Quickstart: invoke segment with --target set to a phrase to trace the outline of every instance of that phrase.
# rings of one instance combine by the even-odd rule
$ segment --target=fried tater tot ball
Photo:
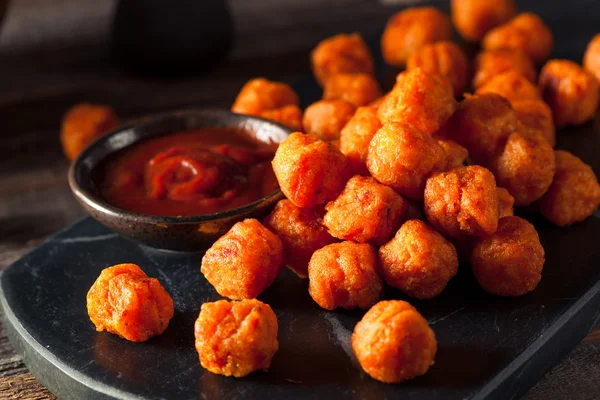
[[[107,106],[83,103],[74,106],[68,110],[63,118],[60,137],[63,152],[68,160],[74,160],[81,151],[94,141],[119,125],[119,119],[113,110]]]
[[[498,230],[490,236],[478,238],[473,247],[471,254],[471,263],[474,274],[481,287],[488,293],[500,296],[520,296],[533,291],[541,280],[541,274],[545,260],[545,252],[539,240],[538,234],[533,225],[521,218],[513,216],[508,216],[501,219],[498,224]]]
[[[422,200],[426,179],[435,172],[444,170],[447,165],[447,156],[442,146],[431,136],[422,132],[412,125],[407,125],[397,122],[388,122],[374,136],[369,145],[366,164],[369,171],[374,178],[381,183],[391,187],[402,195],[414,200]]]
[[[224,235],[220,238],[206,251],[201,264],[201,271],[207,280],[221,296],[236,300],[255,298],[271,285],[283,267],[283,252],[282,243],[278,236],[271,232],[256,219],[246,219],[237,223]]]
[[[409,220],[403,224],[396,234],[394,238],[379,249],[380,271],[386,282],[391,286],[398,288],[411,297],[422,299],[430,299],[439,295],[447,285],[448,281],[458,272],[458,260],[456,251],[453,245],[425,222],[418,220]]]
[[[447,156],[447,165],[445,169],[448,170],[461,166],[463,166],[468,157],[468,150],[464,147],[451,140],[438,140],[438,142],[445,151]]]
[[[580,125],[595,117],[599,102],[598,83],[593,75],[572,61],[566,60],[552,60],[545,64],[540,73],[539,84],[544,100],[551,108],[555,124],[557,128],[569,125]]]
[[[87,297],[87,308],[89,317],[96,327],[97,331],[107,331],[118,335],[127,340],[135,342],[143,342],[154,336],[162,334],[166,330],[174,312],[173,300],[157,279],[148,277],[136,264],[119,264],[103,270],[88,292]]]
[[[310,207],[326,203],[336,198],[350,177],[350,170],[347,160],[340,150],[331,144],[325,143],[313,135],[305,135],[299,132],[294,132],[284,142],[280,144],[272,162],[273,168],[281,189],[287,198],[298,207]]]
[[[443,125],[454,112],[457,106],[450,81],[446,78],[435,74],[428,74],[420,68],[416,68],[398,75],[395,86],[391,92],[387,94],[378,109],[378,115],[382,123],[393,121],[399,121],[405,124],[411,124],[424,133],[433,134]]]
[[[479,42],[489,30],[508,21],[516,15],[517,11],[517,7],[514,0],[451,0],[451,15],[454,26],[461,36],[466,40],[472,42]]]
[[[277,235],[282,242],[284,255],[284,263],[299,276],[303,278],[307,277],[307,269],[310,258],[315,251],[323,247],[337,241],[327,231],[326,227],[322,224],[325,211],[321,208],[300,208],[294,205],[290,200],[285,199],[278,202],[271,214],[264,220],[264,225]]]
[[[338,198],[326,205],[327,212],[324,217],[323,222],[328,229],[330,234],[340,239],[363,243],[367,242],[376,245],[380,245],[388,241],[392,235],[401,226],[401,221],[408,206],[405,200],[392,189],[379,183],[372,177],[355,176],[348,181]]]
[[[452,34],[452,29],[449,17],[444,13],[436,8],[427,6],[429,7],[418,7],[408,8],[393,15],[388,21],[381,38],[381,50],[383,58],[387,64],[397,67],[403,67],[411,54],[418,50],[425,45],[441,41],[446,41],[451,40]]]
[[[514,198],[507,189],[500,187],[497,188],[498,204],[498,212],[499,218],[501,218],[514,215],[514,202],[515,202]]]
[[[540,133],[553,148],[556,144],[556,131],[555,129],[551,110],[546,103],[541,100],[523,100],[521,101],[514,101],[511,103],[519,121],[524,131],[530,132],[534,131]]]
[[[503,73],[510,71],[514,71],[531,82],[536,83],[536,78],[537,74],[535,66],[530,58],[525,53],[520,50],[514,49],[496,49],[492,50],[483,51],[476,56],[474,62],[474,73],[472,85],[475,89],[480,87],[495,77]]]
[[[378,117],[376,108],[370,107],[359,107],[353,116],[344,127],[340,134],[340,150],[347,158],[354,174],[369,175],[366,165],[366,161],[369,144],[372,138],[382,125]]]
[[[514,70],[509,70],[492,78],[476,90],[476,94],[491,93],[495,93],[505,98],[511,102],[515,101],[530,100],[540,100],[541,96],[538,87]]]
[[[360,34],[354,33],[352,34],[339,34],[321,41],[311,53],[311,59],[312,69],[315,76],[320,85],[324,86],[330,77],[342,73],[363,73],[374,75],[375,69],[373,58],[369,49]]]
[[[451,171],[434,174],[427,180],[424,197],[425,213],[429,221],[437,230],[454,238],[461,238],[465,236],[483,236],[492,234],[496,231],[498,222],[498,200],[494,175],[488,170],[480,166],[457,167]]]
[[[260,113],[259,116],[263,118],[278,122],[289,127],[290,128],[297,131],[302,131],[302,120],[303,114],[301,109],[297,105],[291,104],[281,108],[266,110]]]
[[[355,113],[355,106],[344,100],[338,98],[333,100],[321,100],[312,104],[306,109],[303,117],[302,124],[306,133],[315,135],[320,139],[324,141],[333,141],[339,139],[341,130]]]
[[[269,305],[255,299],[247,299],[240,301],[233,301],[221,300],[202,304],[199,316],[194,325],[195,345],[202,367],[213,373],[226,376],[243,377],[257,370],[267,370],[275,353],[278,349],[278,326],[277,317]]]
[[[452,42],[444,41],[423,46],[418,50],[411,54],[407,61],[407,70],[409,71],[420,67],[426,74],[436,74],[446,77],[450,82],[453,88],[454,96],[458,97],[462,95],[468,84],[469,65],[466,56],[461,48]]]
[[[250,115],[259,115],[265,111],[277,109],[290,105],[299,105],[299,99],[294,90],[286,84],[280,82],[270,81],[264,78],[254,78],[249,81],[242,87],[231,108],[232,112]]]
[[[437,343],[434,332],[420,313],[407,302],[399,300],[389,300],[379,302],[370,309],[356,325],[351,340],[352,348],[363,370],[373,378],[386,383],[398,383],[425,374],[434,361],[437,348]]]
[[[543,216],[555,225],[562,226],[567,226],[584,220],[595,212],[600,205],[600,186],[592,168],[577,157],[567,151],[555,150],[556,168],[553,182],[539,202],[540,210]]]
[[[340,307],[347,309],[352,309],[357,307],[361,309],[367,309],[377,302],[381,297],[383,289],[383,283],[376,270],[377,266],[377,261],[375,249],[367,243],[342,242],[328,245],[316,251],[311,258],[308,266],[309,284],[309,294],[318,305],[325,309],[330,310]]]
[[[366,106],[382,96],[381,90],[379,84],[372,75],[363,73],[357,74],[341,74],[332,75],[327,81],[324,87],[323,100],[342,99],[352,104],[356,107]]]
[[[600,85],[600,32],[591,40],[586,49],[583,60],[583,67],[590,73],[595,76]]]
[[[544,24],[540,17],[533,13],[525,12],[519,14],[508,22],[493,29],[484,36],[482,43],[482,47],[486,50],[491,50],[504,48],[521,50],[538,65],[541,65],[549,56],[552,50],[553,44],[553,36],[551,31],[548,26]]]

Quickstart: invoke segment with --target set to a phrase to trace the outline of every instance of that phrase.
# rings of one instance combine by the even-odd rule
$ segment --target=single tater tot
[[[419,67],[412,70],[404,72],[398,75],[395,86],[391,92],[387,94],[378,109],[378,115],[382,123],[393,121],[399,121],[405,124],[410,124],[426,134],[433,134],[443,125],[454,112],[457,106],[450,81],[446,78],[435,74],[428,74]]]
[[[426,45],[421,48],[410,55],[407,62],[407,70],[412,70],[416,68],[420,68],[425,72],[429,74],[437,74],[446,77],[450,82],[453,88],[454,96],[458,97],[462,95],[468,84],[469,65],[466,57],[462,49],[457,45],[452,42],[445,41]]]
[[[541,214],[553,224],[560,226],[567,226],[584,220],[595,212],[600,205],[600,186],[592,168],[577,157],[567,151],[555,150],[556,168],[553,182],[539,202]]]
[[[389,285],[398,288],[411,297],[422,299],[428,299],[438,296],[446,286],[449,281],[458,272],[458,260],[456,251],[453,245],[425,222],[418,220],[409,220],[403,224],[391,241],[382,246],[379,250],[380,270],[383,277]]]
[[[368,311],[355,327],[351,340],[352,348],[363,370],[373,378],[386,383],[398,383],[425,374],[433,363],[437,349],[435,334],[421,314],[407,302],[399,300],[380,301]]]
[[[327,100],[340,99],[344,100],[352,104],[356,107],[365,106],[371,103],[382,96],[381,90],[379,84],[371,74],[337,74],[330,77],[327,81],[324,87],[323,99]]]
[[[363,73],[374,75],[375,70],[373,58],[368,47],[361,36],[357,32],[352,34],[339,34],[321,41],[311,53],[311,59],[312,69],[315,76],[320,85],[324,86],[330,77],[342,73]]]
[[[498,230],[490,236],[477,239],[471,253],[471,263],[474,275],[482,288],[489,293],[500,296],[520,296],[533,291],[541,280],[541,274],[545,260],[545,252],[539,240],[538,234],[533,225],[523,219],[513,216],[501,218],[498,224]]]
[[[514,0],[451,0],[451,13],[452,21],[456,29],[465,40],[472,42],[479,42],[489,30],[508,21],[516,15],[517,11],[517,7]]]
[[[350,168],[344,155],[334,145],[323,142],[313,135],[305,135],[299,132],[294,132],[284,142],[280,144],[272,162],[273,168],[281,189],[288,199],[299,207],[310,207],[326,203],[331,200],[335,199],[350,177]]]
[[[326,141],[331,141],[339,139],[341,130],[355,113],[355,107],[347,101],[340,99],[332,100],[320,100],[310,105],[305,111],[303,118],[302,124],[306,133],[315,135],[320,139]]]
[[[286,84],[280,82],[270,81],[264,78],[254,78],[249,81],[242,87],[231,108],[232,112],[250,115],[259,115],[265,111],[282,108],[288,105],[298,105],[299,101],[298,97],[294,90]]]
[[[407,204],[404,199],[389,187],[381,184],[371,177],[355,176],[348,181],[344,189],[337,199],[327,204],[326,208],[327,212],[324,217],[323,222],[328,229],[330,234],[337,238],[361,243],[366,242],[376,245],[380,245],[388,241],[394,232],[400,227],[403,216],[407,208]]]
[[[493,29],[486,34],[483,39],[482,46],[485,50],[491,50],[504,48],[521,50],[537,64],[540,65],[548,58],[552,50],[553,44],[553,36],[551,31],[538,15],[528,12],[524,12],[519,14],[508,22]]]
[[[514,198],[507,189],[500,187],[497,188],[498,202],[498,212],[499,218],[501,218],[514,215],[514,202],[515,202]]]
[[[600,32],[591,40],[586,49],[583,60],[583,67],[595,77],[600,85]]]
[[[119,125],[119,119],[113,110],[109,106],[95,105],[83,103],[74,106],[67,111],[62,121],[62,125],[60,139],[63,151],[68,160],[72,160],[76,158],[78,154],[92,142],[110,131]]]
[[[369,175],[366,165],[366,161],[369,144],[372,138],[382,125],[378,117],[376,108],[370,107],[359,107],[353,116],[344,127],[340,134],[340,150],[347,158],[354,174]]]
[[[142,342],[165,331],[174,313],[174,305],[172,299],[157,279],[148,277],[136,264],[120,264],[104,269],[90,289],[87,295],[87,308],[89,317],[96,327],[97,331],[107,331],[118,335],[128,340],[136,342]]]
[[[463,166],[468,157],[468,150],[464,147],[451,140],[438,140],[438,142],[442,147],[445,151],[447,156],[447,164],[445,169],[448,170],[461,166]]]
[[[505,98],[511,102],[515,101],[530,100],[540,100],[541,96],[538,87],[514,70],[509,70],[492,78],[476,90],[476,94],[491,93],[495,93]]]
[[[425,213],[429,221],[435,228],[451,237],[458,238],[466,236],[483,236],[492,234],[497,230],[498,216],[498,201],[495,178],[489,170],[480,166],[457,167],[451,171],[434,174],[427,180],[424,197]]]
[[[393,15],[388,21],[381,39],[381,49],[384,60],[387,64],[398,67],[403,67],[411,54],[419,49],[423,46],[432,43],[450,40],[452,36],[452,29],[449,17],[446,14],[434,7],[415,7],[408,8]]]
[[[258,115],[263,118],[278,122],[289,127],[290,128],[297,131],[302,131],[302,120],[303,114],[301,109],[296,105],[288,105],[281,108],[274,109],[270,110],[265,110]]]
[[[269,305],[255,299],[249,299],[235,302],[225,300],[203,303],[194,327],[195,345],[202,367],[213,373],[227,376],[242,377],[258,370],[267,370],[275,353],[278,349],[278,326],[277,317]]]
[[[474,61],[474,74],[472,84],[473,88],[477,89],[495,77],[503,73],[510,71],[514,71],[531,82],[536,83],[536,78],[537,74],[535,66],[530,58],[525,53],[520,50],[512,49],[496,49],[492,50],[483,51],[477,55]]]
[[[271,285],[283,267],[283,254],[282,243],[280,239],[255,219],[246,219],[237,223],[224,235],[220,238],[206,251],[201,264],[201,271],[207,280],[221,296],[236,300],[254,298]]]
[[[382,127],[374,136],[369,145],[367,160],[367,167],[372,176],[380,182],[391,187],[402,195],[414,200],[422,200],[426,180],[432,173],[444,170],[447,164],[447,156],[442,146],[431,136],[420,131],[413,126],[390,121]]]
[[[310,258],[315,251],[323,247],[337,241],[327,231],[326,227],[322,224],[325,211],[321,207],[315,208],[300,208],[294,205],[291,201],[285,199],[278,202],[271,214],[264,220],[264,225],[277,235],[282,242],[284,255],[284,263],[299,276],[303,278],[307,277],[307,269]]]
[[[511,104],[524,131],[530,132],[534,131],[540,133],[553,148],[556,144],[556,133],[551,110],[546,103],[541,100],[524,100],[522,101],[513,101]]]
[[[375,249],[367,243],[342,242],[328,245],[316,251],[311,258],[308,266],[309,284],[309,294],[318,305],[325,309],[330,310],[340,307],[347,309],[359,308],[366,309],[370,307],[380,299],[383,289],[383,283],[376,270],[377,266],[377,261]]]
[[[540,71],[539,84],[544,100],[551,108],[556,128],[570,125],[580,125],[595,117],[599,102],[598,83],[593,75],[572,61],[566,60],[550,60]]]

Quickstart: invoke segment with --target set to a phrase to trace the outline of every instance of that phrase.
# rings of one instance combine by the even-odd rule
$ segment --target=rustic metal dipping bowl
[[[145,117],[129,123],[96,140],[79,155],[70,167],[68,178],[70,187],[76,198],[91,216],[101,223],[124,236],[131,238],[145,245],[164,250],[195,252],[206,250],[235,223],[246,218],[261,218],[271,211],[275,204],[284,197],[280,190],[245,206],[213,214],[180,217],[172,216],[155,216],[140,214],[115,207],[107,203],[101,198],[97,180],[98,170],[108,158],[124,148],[150,138],[167,135],[171,133],[206,127],[235,127],[243,129],[261,141],[265,142],[282,143],[293,130],[277,123],[260,118],[233,113],[227,110],[215,109],[192,109]]]

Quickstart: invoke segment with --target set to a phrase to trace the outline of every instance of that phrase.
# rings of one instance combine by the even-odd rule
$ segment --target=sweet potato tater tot
[[[541,100],[541,96],[538,87],[514,70],[509,70],[492,78],[477,89],[476,94],[491,93],[495,93],[505,98],[511,102],[515,101],[530,100]]]
[[[366,309],[370,307],[380,299],[383,289],[383,283],[376,270],[377,266],[377,261],[375,249],[367,243],[342,242],[328,245],[316,251],[311,258],[308,266],[309,282],[309,294],[318,305],[325,309],[330,310],[340,307],[347,309],[359,308]]]
[[[376,245],[380,245],[388,241],[394,232],[400,227],[402,218],[407,208],[407,202],[389,187],[381,184],[371,177],[355,176],[348,181],[344,189],[337,199],[327,204],[326,208],[327,212],[324,217],[323,221],[330,234],[337,238],[362,243],[366,242]]]
[[[469,63],[462,49],[457,45],[452,42],[445,41],[426,45],[421,48],[410,55],[407,62],[407,70],[412,70],[416,68],[421,68],[425,73],[432,74],[437,74],[446,77],[452,85],[455,97],[461,97],[468,84]]]
[[[63,119],[62,124],[60,139],[63,151],[68,160],[74,160],[80,152],[92,142],[110,131],[119,125],[119,119],[113,110],[109,106],[95,105],[84,103],[73,106],[68,110]]]
[[[372,176],[379,182],[391,187],[402,195],[414,200],[422,200],[426,180],[432,173],[444,170],[447,165],[447,156],[442,146],[431,136],[420,131],[416,127],[395,122],[388,122],[374,136],[370,143],[367,158],[367,167]]]
[[[598,83],[593,75],[572,61],[566,60],[550,60],[540,71],[539,84],[544,100],[551,107],[556,127],[563,127],[569,125],[581,125],[594,117],[599,104]]]
[[[254,78],[249,81],[242,87],[231,108],[233,112],[249,115],[259,115],[268,110],[278,109],[290,105],[298,105],[299,101],[298,97],[294,90],[286,84],[279,82],[270,81],[264,78]]]
[[[446,78],[435,74],[428,74],[419,67],[413,70],[404,72],[398,75],[395,86],[391,92],[387,94],[378,109],[378,115],[382,123],[393,121],[399,121],[405,124],[413,125],[422,132],[430,135],[438,131],[441,127],[455,111],[457,106],[450,81]]]
[[[383,277],[389,285],[398,288],[410,296],[421,299],[430,299],[440,294],[450,280],[458,272],[458,260],[456,251],[453,245],[425,222],[418,220],[409,220],[403,224],[391,241],[382,246],[379,250],[380,270]]]
[[[600,205],[600,186],[592,168],[577,157],[567,151],[555,150],[556,168],[554,179],[548,190],[539,202],[541,214],[552,223],[559,226],[567,226],[584,220],[595,212]]]
[[[425,212],[430,223],[441,232],[455,238],[460,238],[466,236],[484,236],[492,234],[496,231],[498,220],[498,201],[495,178],[490,171],[480,166],[457,167],[450,171],[435,174],[428,179],[426,185],[424,199]]]
[[[517,7],[514,0],[451,0],[451,13],[452,21],[456,29],[465,40],[472,42],[479,42],[489,30],[508,21],[516,15],[517,11]]]
[[[472,86],[476,89],[485,84],[493,78],[508,71],[514,71],[531,82],[536,83],[536,71],[535,66],[529,57],[525,53],[520,50],[510,49],[497,49],[491,50],[483,51],[476,56],[474,62],[474,73]]]
[[[463,166],[468,157],[468,150],[464,147],[451,140],[438,140],[438,142],[445,151],[447,156],[447,165],[445,169],[448,170],[461,166]]]
[[[521,50],[537,64],[540,65],[548,58],[552,50],[553,44],[553,36],[551,31],[548,26],[544,24],[540,17],[532,13],[526,12],[519,14],[508,22],[493,29],[484,36],[482,43],[482,47],[486,50],[491,50],[504,48]]]
[[[325,84],[324,88],[323,99],[327,100],[340,99],[344,100],[352,104],[356,107],[366,106],[382,96],[380,85],[371,74],[360,73],[362,74],[337,74],[330,77]]]
[[[223,236],[214,243],[211,248],[206,251],[201,264],[201,272],[220,295],[235,300],[255,298],[271,285],[283,267],[283,254],[282,243],[280,239],[255,219],[247,219],[237,223]]]
[[[296,206],[290,201],[286,199],[278,202],[271,214],[264,220],[264,225],[277,235],[282,242],[284,255],[284,263],[299,276],[305,278],[307,274],[308,263],[313,253],[317,250],[336,241],[327,231],[326,227],[322,225],[323,219],[325,212],[321,207],[315,208],[300,208]]]
[[[534,226],[525,220],[514,216],[509,216],[500,219],[497,230],[493,235],[477,239],[471,253],[471,263],[474,274],[481,287],[488,293],[501,296],[520,296],[533,291],[541,280],[541,274],[545,260],[545,254]]]
[[[315,135],[320,139],[327,142],[339,139],[341,130],[355,113],[355,106],[344,100],[338,98],[333,100],[320,100],[310,105],[305,111],[302,123],[305,133]]]
[[[369,175],[366,165],[366,161],[369,144],[372,138],[382,125],[378,117],[376,108],[370,107],[359,107],[354,115],[343,128],[340,135],[340,150],[347,158],[354,174]]]
[[[136,264],[120,264],[104,269],[87,294],[87,308],[89,317],[96,327],[97,331],[107,331],[118,335],[129,341],[142,342],[165,331],[174,313],[174,305],[172,299],[157,279],[148,277]]]
[[[499,187],[497,188],[498,202],[498,210],[499,218],[501,218],[514,215],[514,203],[515,201],[512,195],[508,191],[508,190],[504,188]]]
[[[583,67],[589,72],[596,77],[598,83],[600,84],[600,32],[591,40],[586,49],[584,56],[583,63]]]
[[[270,306],[255,299],[232,302],[224,300],[202,304],[200,313],[194,327],[195,345],[202,367],[213,373],[226,376],[243,377],[257,370],[267,370],[278,347],[278,325],[277,318]]]
[[[260,113],[259,116],[263,118],[278,122],[289,127],[294,130],[301,131],[302,129],[302,116],[303,118],[302,110],[298,106],[294,104],[290,104],[281,108],[266,110]]]
[[[356,325],[351,340],[352,348],[363,370],[373,378],[386,383],[398,383],[425,374],[434,361],[437,348],[437,343],[434,332],[420,313],[407,302],[398,300],[381,301],[371,308]]]
[[[344,155],[334,145],[323,142],[313,135],[305,135],[299,132],[294,132],[278,148],[272,163],[274,171],[282,191],[290,201],[299,207],[310,207],[326,203],[336,198],[350,177],[350,168]]]
[[[535,131],[541,134],[553,148],[556,144],[556,133],[551,110],[546,103],[541,100],[525,100],[521,101],[514,101],[511,103],[519,121],[524,131],[529,132]]]
[[[315,76],[320,85],[324,86],[330,77],[342,73],[363,73],[374,75],[375,69],[373,58],[368,47],[361,36],[357,32],[352,34],[339,34],[321,41],[311,53],[311,59],[312,69]]]
[[[452,35],[452,29],[449,17],[446,14],[434,7],[415,7],[408,8],[393,15],[388,21],[381,39],[381,49],[384,60],[387,64],[398,67],[403,67],[410,55],[425,45],[441,41],[447,41],[451,39]]]

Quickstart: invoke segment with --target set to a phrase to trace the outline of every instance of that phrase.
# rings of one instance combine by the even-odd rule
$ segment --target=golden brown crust
[[[536,78],[537,74],[535,66],[529,57],[523,51],[516,49],[497,49],[493,50],[485,50],[481,52],[475,57],[474,64],[474,73],[472,85],[475,90],[485,84],[493,78],[503,73],[510,71],[514,71],[531,82],[536,83]]]
[[[590,41],[586,49],[583,60],[583,67],[589,72],[594,75],[599,85],[600,83],[600,32]]]
[[[517,116],[518,120],[524,131],[529,132],[535,131],[541,134],[553,148],[556,144],[556,131],[555,129],[551,110],[547,104],[541,100],[524,100],[520,101],[513,101],[511,104]]]
[[[353,116],[344,127],[340,134],[340,150],[346,157],[354,174],[369,175],[366,165],[366,161],[369,144],[374,135],[382,126],[377,114],[376,108],[370,107],[359,107]]]
[[[379,84],[372,75],[363,73],[348,74],[343,73],[330,76],[324,87],[323,98],[325,100],[342,99],[352,104],[356,107],[366,106],[382,96],[381,90]]]
[[[259,115],[265,111],[277,109],[290,105],[298,105],[299,101],[298,97],[294,90],[286,84],[279,82],[271,81],[264,78],[255,78],[248,81],[242,88],[236,98],[230,110],[237,113],[252,115]]]
[[[461,166],[463,166],[468,157],[468,150],[464,147],[451,140],[438,140],[438,142],[445,151],[447,156],[447,165],[445,169],[448,170]]]
[[[316,136],[320,139],[327,142],[333,141],[339,139],[341,130],[355,113],[355,106],[344,100],[340,99],[332,100],[321,100],[314,103],[307,107],[303,117],[302,124],[306,134],[312,134]]]
[[[290,128],[297,131],[302,131],[302,121],[303,115],[301,109],[296,105],[291,104],[277,109],[265,110],[258,115],[263,118],[278,122],[289,127]]]
[[[541,100],[541,95],[536,85],[523,76],[518,72],[514,70],[509,70],[492,78],[477,89],[476,94],[490,93],[494,93],[498,94],[511,102],[525,100]]]
[[[489,30],[508,21],[516,15],[517,11],[517,6],[514,0],[451,0],[451,15],[454,26],[459,33],[465,40],[473,42],[480,41]]]
[[[514,215],[514,202],[515,202],[514,198],[507,189],[500,187],[497,188],[498,202],[498,209],[499,219],[506,216],[510,216]]]

